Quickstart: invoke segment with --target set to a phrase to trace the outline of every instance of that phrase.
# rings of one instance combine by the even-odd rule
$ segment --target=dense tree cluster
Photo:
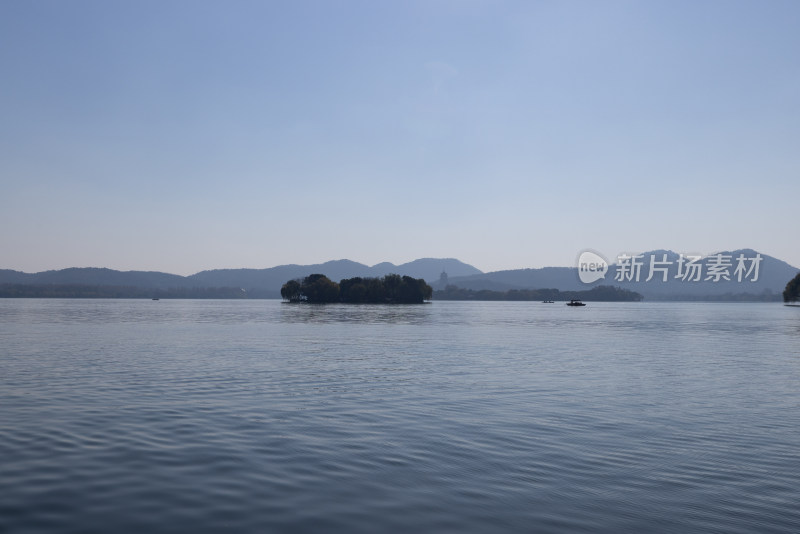
[[[338,302],[347,303],[421,303],[432,298],[432,289],[424,280],[395,274],[389,274],[382,278],[364,278],[358,277],[342,280],[337,284],[321,274],[313,274],[301,280],[290,280],[281,287],[281,297],[291,302],[326,303]]]
[[[641,301],[643,296],[636,292],[622,289],[618,287],[603,285],[595,287],[589,290],[579,291],[560,291],[556,289],[514,289],[506,291],[478,290],[466,289],[450,285],[443,290],[436,291],[432,297],[437,300],[475,300],[498,301],[525,301],[566,300],[577,299],[589,301]]]
[[[784,302],[794,302],[800,300],[800,273],[798,273],[792,280],[788,282],[783,292],[783,298]]]
[[[432,295],[432,288],[422,279],[415,279],[409,276],[402,276],[395,274],[389,274],[382,278],[363,278],[357,277],[340,281],[340,296],[342,302],[353,303],[379,302],[402,303],[419,303],[430,299]]]

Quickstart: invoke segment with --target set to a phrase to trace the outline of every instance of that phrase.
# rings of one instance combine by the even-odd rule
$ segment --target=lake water
[[[490,532],[800,532],[800,309],[773,304],[640,303],[593,303],[575,310],[562,304],[441,302],[415,306],[293,305],[264,301],[0,300],[0,532]]]

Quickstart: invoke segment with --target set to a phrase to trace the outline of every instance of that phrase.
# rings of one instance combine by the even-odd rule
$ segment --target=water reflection
[[[417,325],[429,323],[431,316],[431,304],[296,304],[282,303],[279,310],[279,321],[285,323],[340,323],[373,324],[400,324]]]

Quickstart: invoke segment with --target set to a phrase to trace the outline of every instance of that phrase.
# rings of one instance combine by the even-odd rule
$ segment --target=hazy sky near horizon
[[[589,247],[607,255],[664,248],[686,253],[751,248],[800,266],[796,234],[800,221],[800,2],[675,1],[340,1],[82,1],[4,0],[0,12],[0,267],[32,272],[78,265],[191,274],[204,269],[314,263],[343,258],[370,264],[386,261],[401,263],[421,257],[456,257],[485,271],[573,264],[579,251]]]

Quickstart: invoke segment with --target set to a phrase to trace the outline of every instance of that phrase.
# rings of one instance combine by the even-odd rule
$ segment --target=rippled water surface
[[[311,306],[259,301],[0,300],[0,532],[162,532],[166,531],[339,532],[425,531],[448,532],[799,532],[800,518],[800,309],[771,304],[593,303],[576,310],[562,304],[437,302],[416,306]]]

